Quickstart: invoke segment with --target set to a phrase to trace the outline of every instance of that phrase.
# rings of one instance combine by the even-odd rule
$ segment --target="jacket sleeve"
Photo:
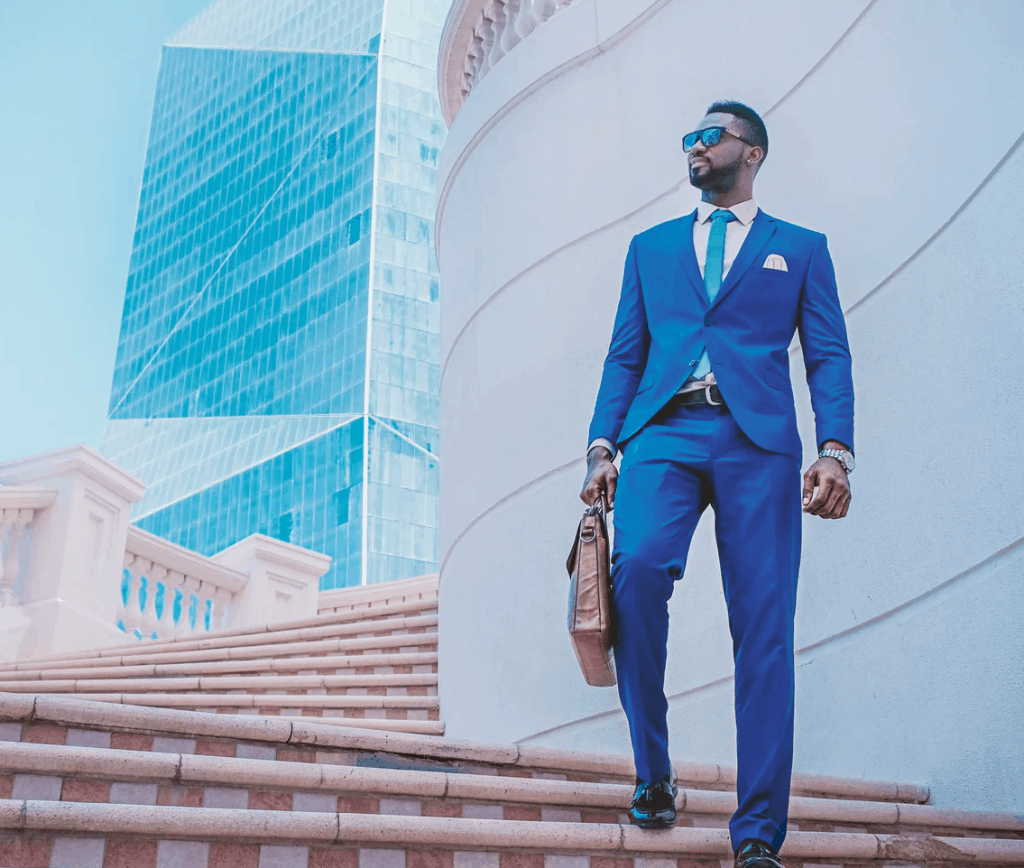
[[[613,328],[609,349],[604,363],[602,376],[589,433],[589,444],[598,438],[605,438],[617,446],[617,439],[645,367],[650,343],[650,336],[637,264],[636,237],[630,243],[626,258],[621,292]]]
[[[828,250],[826,237],[821,234],[812,255],[801,299],[798,326],[816,428],[816,451],[825,440],[838,440],[854,451],[853,432],[854,400],[851,356],[844,316],[838,295],[833,264]]]

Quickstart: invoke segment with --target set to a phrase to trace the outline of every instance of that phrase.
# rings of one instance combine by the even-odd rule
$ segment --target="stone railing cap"
[[[200,581],[206,582],[229,591],[236,592],[244,588],[248,580],[247,574],[241,570],[218,563],[213,559],[202,555],[132,525],[129,529],[125,552],[152,561],[157,565]]]
[[[428,592],[435,596],[438,588],[438,573],[431,573],[418,576],[363,585],[355,585],[320,591],[319,606],[321,610],[371,602],[378,602],[411,594]]]
[[[239,563],[251,559],[281,567],[285,567],[314,579],[318,579],[325,574],[330,567],[332,560],[330,556],[261,534],[253,534],[213,556],[216,561],[229,560],[233,563]]]
[[[0,485],[0,509],[42,509],[48,507],[56,498],[58,494],[57,490],[31,485],[18,486],[12,485]]]
[[[124,470],[89,446],[81,444],[0,464],[0,481],[13,485],[28,483],[43,479],[63,476],[78,472],[92,480],[110,489],[129,503],[141,501],[146,486],[141,480]]]

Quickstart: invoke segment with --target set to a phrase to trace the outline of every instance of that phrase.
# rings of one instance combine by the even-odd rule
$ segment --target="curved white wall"
[[[629,753],[628,731],[614,688],[588,688],[579,674],[566,634],[567,577],[563,565],[581,507],[582,457],[630,236],[694,206],[678,141],[715,98],[740,98],[765,112],[772,148],[755,190],[765,211],[828,233],[854,354],[857,468],[851,513],[838,523],[805,516],[803,562],[798,597],[796,770],[929,783],[935,804],[1024,811],[1024,755],[1018,746],[1024,709],[1024,511],[1019,500],[1024,468],[1017,452],[1024,437],[1024,271],[1019,238],[1024,219],[1024,6],[1015,0],[940,5],[921,0],[783,0],[731,4],[727,51],[692,23],[706,20],[707,6],[693,0],[576,0],[503,57],[473,89],[453,123],[442,160],[437,238],[442,272],[442,431],[440,700],[449,735]],[[674,758],[735,763],[730,643],[709,509],[697,530],[686,574],[672,597],[668,674],[670,748]],[[799,416],[808,464],[813,456],[813,422],[799,359],[793,359]]]

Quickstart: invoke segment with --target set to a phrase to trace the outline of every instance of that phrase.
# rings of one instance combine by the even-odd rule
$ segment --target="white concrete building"
[[[455,0],[442,41],[438,85],[450,129],[439,175],[437,242],[442,275],[442,474],[439,687],[448,736],[629,753],[628,730],[614,688],[588,688],[577,670],[565,627],[567,582],[563,564],[579,514],[587,431],[609,337],[630,236],[691,209],[699,196],[687,183],[680,140],[714,99],[741,99],[763,112],[772,147],[755,189],[767,212],[828,234],[854,355],[857,461],[850,514],[839,523],[806,516],[797,615],[796,771],[928,783],[934,805],[1024,811],[1024,518],[1020,445],[1024,435],[1024,272],[1019,234],[1024,218],[1024,5],[1015,0],[936,4],[925,0],[748,0],[712,6],[676,0]],[[672,758],[735,763],[731,647],[709,509],[697,531],[687,569],[672,598],[667,691]],[[807,466],[813,458],[813,422],[797,343],[792,365]]]

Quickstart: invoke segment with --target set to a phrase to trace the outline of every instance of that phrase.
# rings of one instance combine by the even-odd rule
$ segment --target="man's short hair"
[[[761,147],[764,155],[761,162],[766,158],[768,151],[768,135],[766,127],[762,119],[756,111],[745,104],[734,101],[716,101],[708,107],[706,114],[717,113],[729,113],[736,117],[753,143]]]

